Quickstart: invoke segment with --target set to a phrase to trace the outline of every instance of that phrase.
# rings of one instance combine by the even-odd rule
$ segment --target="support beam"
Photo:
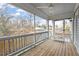
[[[48,38],[50,38],[49,33],[49,20],[47,20],[48,30]]]
[[[55,22],[56,21],[52,20],[53,28],[53,38],[55,38]]]
[[[35,13],[34,16],[34,34],[35,40],[34,41],[36,44],[36,30],[35,27],[36,29],[36,24],[35,19],[36,21],[35,17]]]
[[[63,19],[63,40],[67,41],[65,39],[65,19]]]
[[[73,19],[71,19],[70,22],[70,28],[71,26],[70,31],[71,32],[70,35],[71,35],[70,38],[72,42],[74,42],[73,37]]]

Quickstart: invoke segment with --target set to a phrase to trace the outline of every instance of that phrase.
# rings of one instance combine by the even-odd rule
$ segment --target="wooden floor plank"
[[[69,55],[68,44],[67,42],[66,44],[66,52],[67,52],[66,56],[68,56]]]
[[[67,43],[65,43],[65,51],[64,55],[67,56],[68,55],[67,52],[68,54],[67,49]]]
[[[59,48],[60,46],[58,53],[58,55],[61,55],[61,48],[62,50],[61,46],[61,42],[60,44]]]
[[[77,57],[78,54],[74,46],[71,42],[63,42],[52,40],[48,39],[50,40],[48,40],[41,44],[29,50],[21,55],[22,56],[75,56],[76,55]]]
[[[60,46],[59,45],[58,47],[59,43],[57,43],[55,51],[54,56],[57,56],[59,51]]]

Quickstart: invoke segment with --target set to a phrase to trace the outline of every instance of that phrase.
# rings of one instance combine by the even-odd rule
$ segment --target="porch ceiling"
[[[69,18],[73,16],[75,5],[75,3],[52,3],[53,7],[54,8],[49,9],[51,8],[37,8],[40,7],[47,7],[51,4],[49,3],[14,3],[12,4],[23,9],[31,12],[37,15],[46,19],[51,19],[55,20],[56,19],[60,19]]]

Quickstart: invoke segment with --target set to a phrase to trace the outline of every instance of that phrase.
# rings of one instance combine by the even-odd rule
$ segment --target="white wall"
[[[79,54],[79,7],[78,9],[79,4],[76,4],[75,9],[76,12],[75,13],[74,21],[73,22],[73,28],[74,26],[73,30],[74,34],[73,40],[74,38],[74,43]]]

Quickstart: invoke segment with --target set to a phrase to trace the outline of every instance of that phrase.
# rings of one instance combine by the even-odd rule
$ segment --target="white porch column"
[[[48,32],[48,40],[50,38],[49,35],[49,20],[47,20],[47,24]]]
[[[65,19],[63,19],[63,40],[66,41],[65,38]]]
[[[35,13],[34,16],[34,36],[35,38],[34,43],[36,43],[36,30],[35,27],[36,29],[36,24],[35,19],[36,21],[35,17]]]
[[[53,28],[53,39],[55,39],[55,22],[56,21],[52,20]]]
[[[72,42],[74,41],[73,38],[73,20],[71,18],[70,23],[70,28],[71,26],[70,31],[70,38]]]

